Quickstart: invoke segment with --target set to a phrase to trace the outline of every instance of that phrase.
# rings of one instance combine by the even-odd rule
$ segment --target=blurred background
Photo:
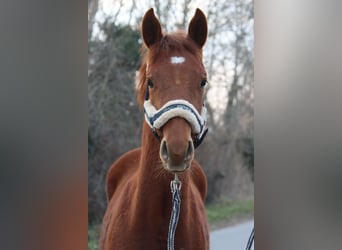
[[[206,174],[208,182],[208,192],[206,203],[210,222],[213,228],[220,227],[233,221],[253,216],[254,182],[254,155],[253,122],[254,110],[253,47],[254,43],[253,30],[254,21],[253,2],[249,0],[220,0],[202,1],[180,0],[132,0],[88,0],[88,109],[89,113],[88,144],[88,221],[96,233],[106,207],[105,180],[107,170],[116,159],[129,150],[140,146],[143,117],[142,109],[137,105],[135,90],[135,77],[140,64],[140,50],[142,43],[140,26],[142,17],[151,6],[160,20],[164,32],[171,32],[181,29],[187,30],[188,25],[198,6],[207,15],[209,32],[207,41],[204,47],[204,62],[208,75],[208,83],[205,95],[205,100],[208,111],[208,122],[209,132],[204,142],[196,151],[195,156],[201,164]]]
[[[238,8],[244,3],[228,1],[190,2],[186,23],[199,5],[208,15],[211,33],[205,48],[205,60],[211,79],[206,99],[212,109],[211,132],[196,153],[208,175],[211,197],[207,202],[208,217],[223,221],[222,217],[237,210],[241,212],[244,203],[247,213],[254,204],[255,212],[254,217],[257,230],[256,249],[268,250],[297,249],[340,249],[342,221],[342,156],[341,152],[342,128],[341,110],[342,76],[341,64],[342,56],[341,1],[260,0],[255,2],[255,15],[240,15],[250,21],[248,42],[235,36],[239,30],[244,31],[246,22],[235,18],[249,8]],[[0,0],[0,53],[0,104],[1,172],[0,235],[1,249],[66,249],[85,249],[88,237],[97,231],[104,205],[103,179],[106,169],[119,154],[135,144],[130,140],[140,140],[138,130],[141,126],[142,114],[135,116],[114,111],[121,105],[126,107],[126,112],[137,112],[134,95],[131,91],[132,108],[121,98],[112,96],[125,93],[125,86],[132,87],[136,65],[128,66],[122,58],[119,32],[138,31],[142,15],[150,7],[158,8],[154,1],[124,2],[109,2],[108,8],[98,1],[88,1],[89,9],[85,1],[55,1],[37,0],[33,2]],[[234,41],[251,54],[253,22],[255,34],[254,86],[240,88],[231,110],[240,118],[246,99],[240,96],[251,88],[250,102],[254,102],[253,90],[255,95],[254,135],[240,125],[233,127],[234,121],[241,122],[245,119],[228,120],[223,114],[234,82],[232,76],[235,51]],[[253,176],[246,169],[249,164],[232,164],[234,158],[246,159],[236,145],[237,139],[247,131],[254,137],[255,169]],[[172,31],[182,20],[184,3],[178,1],[166,8],[167,1],[160,5],[159,17]],[[123,134],[125,139],[123,144],[118,124],[121,116],[129,117]],[[241,176],[250,182],[250,196],[233,190],[245,190]],[[106,30],[113,36],[104,36],[104,19],[116,24]],[[105,100],[113,100],[109,112],[97,107],[108,105]],[[128,131],[135,118],[140,121],[130,135]],[[171,9],[166,23],[161,11]],[[89,182],[89,215],[87,203],[87,178]],[[236,64],[239,72],[249,64]],[[224,131],[224,126],[228,132],[214,138],[214,134]],[[132,41],[140,45],[138,32]],[[121,143],[122,148],[114,147],[113,142]],[[253,202],[253,178],[256,182]],[[115,93],[105,90],[115,86]],[[133,79],[124,85],[125,77]],[[89,154],[90,169],[87,163],[87,150]],[[126,44],[128,57],[131,46]],[[218,56],[227,59],[220,63]],[[118,28],[126,25],[128,31]],[[111,61],[115,66],[109,70]],[[215,149],[214,157],[209,153]],[[237,77],[242,80],[240,72]],[[110,115],[120,117],[114,119]],[[209,160],[216,164],[208,164]]]

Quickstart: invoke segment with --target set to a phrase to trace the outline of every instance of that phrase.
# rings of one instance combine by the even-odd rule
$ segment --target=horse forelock
[[[138,73],[136,81],[137,97],[139,105],[141,106],[143,105],[147,81],[147,74],[148,66],[153,64],[159,56],[160,56],[164,53],[170,53],[174,51],[181,53],[185,51],[189,52],[195,56],[201,61],[202,59],[202,51],[187,35],[184,31],[180,31],[170,34],[166,34],[159,42],[149,48],[144,45],[142,47],[141,52],[143,59],[140,67]]]

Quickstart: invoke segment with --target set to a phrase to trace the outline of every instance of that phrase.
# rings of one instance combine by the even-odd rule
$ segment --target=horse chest
[[[131,183],[127,183],[127,187],[122,187],[127,190],[125,194],[119,190],[122,195],[114,194],[109,205],[111,213],[108,224],[107,237],[110,241],[107,248],[102,249],[166,249],[167,245],[167,239],[171,208],[171,197],[169,189],[150,196],[149,197],[148,192],[135,192],[137,187]],[[182,202],[180,218],[176,232],[175,243],[175,249],[208,249],[207,223],[205,219],[203,201],[200,205],[192,200],[199,195],[191,192],[192,198],[186,199],[184,192]]]

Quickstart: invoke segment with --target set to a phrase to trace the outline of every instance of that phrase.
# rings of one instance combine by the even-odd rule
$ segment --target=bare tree
[[[95,21],[95,16],[97,12],[98,8],[98,0],[88,0],[88,39],[89,41],[92,35],[93,26]]]

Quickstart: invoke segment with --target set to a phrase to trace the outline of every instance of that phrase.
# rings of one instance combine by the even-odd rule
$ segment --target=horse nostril
[[[166,142],[165,140],[162,140],[160,148],[160,155],[163,161],[168,161],[169,155],[167,147]]]
[[[192,160],[194,153],[194,146],[192,141],[189,141],[188,148],[186,153],[185,160],[188,161]]]

